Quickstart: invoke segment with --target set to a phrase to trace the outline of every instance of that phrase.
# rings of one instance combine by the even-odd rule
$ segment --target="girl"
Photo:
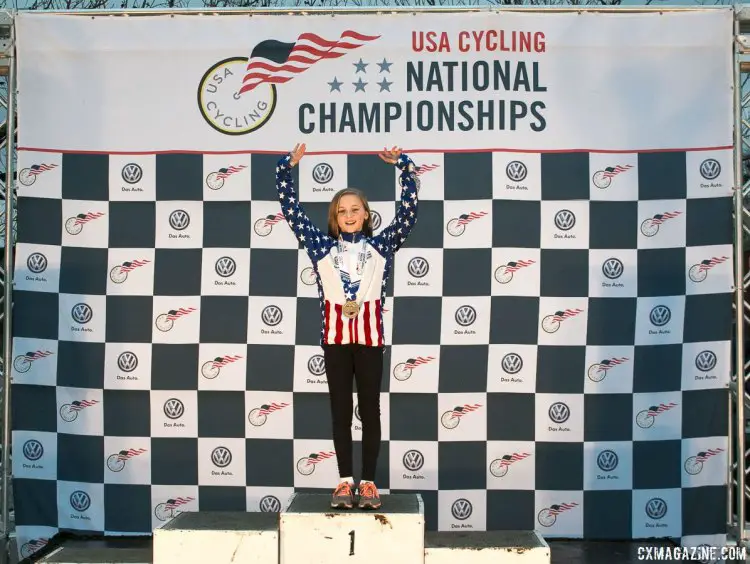
[[[385,301],[386,283],[392,267],[394,254],[401,248],[416,222],[418,183],[414,163],[396,147],[379,155],[382,160],[399,168],[401,191],[400,206],[394,219],[378,236],[373,236],[372,219],[368,201],[363,193],[355,189],[343,189],[335,195],[329,207],[327,235],[312,224],[299,203],[293,184],[291,171],[305,154],[305,144],[298,145],[277,163],[276,183],[282,211],[293,231],[306,250],[317,276],[322,318],[321,341],[325,361],[332,417],[333,441],[337,457],[340,481],[333,494],[331,504],[333,508],[351,509],[354,504],[354,485],[352,455],[353,380],[356,380],[359,414],[362,421],[362,476],[357,488],[359,508],[378,509],[381,503],[374,480],[381,439],[380,414],[380,393],[383,368],[384,335],[382,314]]]

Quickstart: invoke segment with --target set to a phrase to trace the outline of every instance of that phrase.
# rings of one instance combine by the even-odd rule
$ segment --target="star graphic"
[[[352,63],[355,65],[356,69],[355,73],[357,73],[361,71],[366,74],[366,66],[368,66],[368,64],[363,62],[362,58],[360,58],[359,62],[355,63]]]
[[[380,72],[386,72],[390,73],[390,69],[389,68],[394,63],[388,63],[385,57],[382,63],[376,63],[380,68]]]
[[[362,80],[361,76],[358,81],[353,83],[355,87],[355,92],[356,92],[360,91],[365,92],[365,87],[368,83],[362,81]]]
[[[338,81],[336,76],[333,80],[334,81],[326,83],[330,86],[330,92],[332,92],[335,90],[341,92],[340,88],[343,83]]]
[[[378,83],[377,83],[380,87],[380,92],[385,91],[383,90],[390,92],[390,85],[394,83],[388,82],[385,77],[384,77],[382,81]]]

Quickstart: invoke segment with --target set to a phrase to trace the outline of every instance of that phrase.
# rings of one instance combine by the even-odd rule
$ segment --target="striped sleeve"
[[[413,162],[407,155],[402,153],[396,165],[401,171],[399,181],[402,187],[399,206],[396,214],[392,222],[382,230],[380,234],[373,239],[377,245],[384,244],[393,252],[398,251],[405,242],[417,221],[419,181],[415,171],[416,167]]]
[[[329,246],[330,238],[317,227],[313,223],[307,215],[299,201],[294,185],[292,174],[292,167],[289,162],[292,155],[288,154],[278,161],[276,169],[276,185],[280,204],[283,215],[297,238],[303,246],[312,260],[320,259]]]

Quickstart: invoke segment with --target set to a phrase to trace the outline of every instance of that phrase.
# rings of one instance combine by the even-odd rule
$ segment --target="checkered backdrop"
[[[727,400],[732,314],[732,153],[729,141],[710,150],[678,149],[690,143],[699,148],[702,121],[681,131],[682,145],[671,138],[681,117],[642,105],[626,108],[635,121],[656,120],[640,150],[529,150],[524,145],[557,142],[525,131],[499,133],[523,150],[410,150],[421,177],[419,223],[396,259],[385,303],[386,349],[381,400],[383,439],[376,482],[383,492],[421,492],[429,530],[539,529],[545,537],[621,538],[676,537],[691,545],[722,542],[726,514]],[[266,153],[254,147],[234,154],[204,151],[123,151],[85,115],[136,112],[137,100],[87,99],[86,110],[74,108],[97,151],[78,149],[80,130],[70,132],[72,151],[43,145],[43,132],[54,138],[52,123],[40,123],[27,82],[36,77],[66,100],[67,84],[56,80],[57,59],[44,60],[47,76],[36,59],[57,36],[100,57],[93,39],[164,26],[150,42],[178,44],[180,25],[203,29],[200,37],[225,38],[204,26],[233,24],[247,30],[248,18],[60,20],[24,16],[20,39],[22,147],[19,153],[19,227],[15,278],[13,390],[14,497],[22,554],[31,554],[59,530],[114,535],[147,534],[183,510],[280,511],[294,490],[330,491],[337,481],[324,365],[319,344],[319,300],[310,262],[281,215],[274,185],[275,164],[284,151],[269,129],[263,139],[235,137],[229,141],[279,147]],[[325,226],[327,203],[337,188],[356,185],[370,196],[377,232],[393,218],[399,192],[396,171],[370,154],[327,151],[306,156],[293,172],[300,198],[314,223]],[[366,50],[306,72],[311,81],[400,80],[406,63],[393,49]],[[477,18],[451,15],[416,24],[403,18],[339,17],[334,25],[373,29],[477,25]],[[605,23],[613,43],[630,41],[632,26],[599,14],[569,36],[583,42]],[[658,15],[668,41],[695,36],[692,26],[726,22]],[[715,129],[731,140],[731,122],[721,99],[703,131],[709,145]],[[556,15],[517,20],[556,38]],[[194,110],[178,118],[204,124],[207,139],[227,139]],[[685,91],[684,107],[707,112],[701,89]],[[84,55],[62,70],[81,74],[96,65]],[[648,88],[672,91],[670,64],[663,81],[654,73]],[[169,141],[127,128],[145,148]],[[729,64],[717,54],[706,59],[714,74]],[[357,142],[382,147],[384,136],[359,136]],[[411,147],[428,144],[424,133],[411,133]],[[323,135],[312,134],[307,145],[333,143]],[[87,80],[103,89],[115,78],[106,77]],[[547,106],[571,107],[551,93]],[[361,423],[355,418],[352,431],[359,447]],[[181,105],[164,85],[163,100]],[[376,60],[392,61],[391,77]],[[452,136],[474,144],[471,132]]]

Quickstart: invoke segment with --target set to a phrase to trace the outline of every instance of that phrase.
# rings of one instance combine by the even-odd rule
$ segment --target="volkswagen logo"
[[[90,322],[93,316],[93,312],[92,308],[88,305],[84,303],[79,303],[74,305],[71,311],[71,316],[74,322],[81,324],[86,324]]]
[[[421,452],[414,450],[409,450],[403,455],[402,462],[405,468],[411,471],[415,472],[419,470],[423,467],[424,463],[424,458]]]
[[[182,417],[185,411],[184,404],[178,399],[174,398],[170,398],[165,402],[163,410],[166,417],[173,420],[178,419]]]
[[[624,267],[622,261],[617,258],[607,258],[602,265],[602,272],[605,277],[612,280],[619,278],[623,275]]]
[[[645,510],[648,517],[652,519],[657,520],[662,519],[666,515],[668,507],[666,503],[663,499],[659,498],[652,498],[646,503]]]
[[[117,363],[118,367],[122,372],[129,373],[133,372],[137,368],[138,364],[138,359],[134,352],[127,351],[122,353],[118,356]]]
[[[283,318],[283,314],[282,311],[279,307],[274,305],[271,305],[264,308],[261,314],[262,322],[268,326],[276,326],[280,324]]]
[[[371,212],[372,218],[372,227],[373,231],[375,231],[380,228],[382,220],[381,216],[380,215],[377,211],[372,210]]]
[[[454,501],[451,507],[451,512],[454,518],[462,521],[467,519],[472,515],[473,510],[471,502],[464,498],[461,498]]]
[[[226,278],[230,277],[235,274],[236,270],[236,263],[234,259],[230,257],[226,256],[218,259],[215,264],[215,273],[221,277]]]
[[[649,315],[650,322],[655,326],[660,327],[664,326],[670,322],[671,318],[671,311],[667,306],[659,305],[654,307],[651,311]]]
[[[554,221],[557,228],[563,231],[567,231],[573,228],[576,222],[576,218],[572,211],[565,209],[559,211],[555,214]]]
[[[175,210],[170,214],[169,219],[169,223],[172,228],[177,231],[183,231],[189,226],[190,222],[190,216],[186,211],[182,210]]]
[[[458,325],[465,327],[472,325],[476,320],[477,315],[476,311],[473,306],[467,305],[459,307],[456,311],[455,316],[455,320]]]
[[[570,412],[569,408],[565,403],[561,402],[556,402],[551,405],[548,411],[548,415],[550,419],[554,422],[558,424],[562,424],[568,420],[570,416]]]
[[[715,368],[717,363],[717,357],[712,351],[706,350],[699,353],[698,354],[695,359],[695,365],[697,369],[703,372],[709,372]]]
[[[619,462],[619,458],[617,454],[613,451],[608,449],[609,450],[604,450],[599,453],[596,460],[598,466],[602,471],[606,472],[610,472],[614,470],[617,466]]]
[[[30,461],[37,461],[41,459],[44,453],[44,448],[40,441],[32,439],[25,442],[22,448],[22,451],[25,458]]]
[[[429,270],[429,263],[425,258],[421,257],[414,257],[409,261],[408,266],[408,271],[411,276],[415,278],[422,278],[428,274]]]
[[[266,495],[260,500],[259,504],[259,508],[261,512],[274,513],[279,513],[281,510],[281,504],[279,499],[274,496],[270,495]]]
[[[510,375],[513,375],[518,373],[522,370],[523,366],[523,361],[520,355],[516,353],[507,353],[503,358],[501,362],[501,366],[504,372]]]
[[[511,161],[506,167],[506,174],[509,179],[515,182],[521,182],[526,178],[527,174],[527,168],[523,162],[517,161]]]
[[[319,163],[313,168],[312,172],[312,176],[314,181],[319,184],[324,184],[329,183],[333,179],[334,173],[332,166],[327,163]]]
[[[135,184],[139,182],[142,178],[143,174],[142,168],[138,164],[134,163],[129,163],[124,166],[121,174],[122,178],[126,183],[131,184]]]
[[[232,460],[232,455],[229,449],[223,446],[219,446],[214,449],[211,454],[211,460],[214,465],[220,468],[225,468],[231,464]]]
[[[85,492],[78,490],[73,492],[70,496],[69,500],[71,507],[75,510],[79,512],[84,512],[89,508],[91,504],[91,500],[89,495]]]
[[[47,258],[42,254],[37,252],[33,252],[27,259],[27,267],[30,272],[35,274],[39,274],[43,272],[47,269],[48,263]]]
[[[325,361],[323,356],[318,354],[311,357],[307,363],[308,367],[308,371],[313,375],[317,376],[321,376],[325,374]]]
[[[699,171],[702,177],[707,180],[714,180],[720,175],[721,171],[721,166],[717,159],[710,158],[703,161],[699,167]]]

